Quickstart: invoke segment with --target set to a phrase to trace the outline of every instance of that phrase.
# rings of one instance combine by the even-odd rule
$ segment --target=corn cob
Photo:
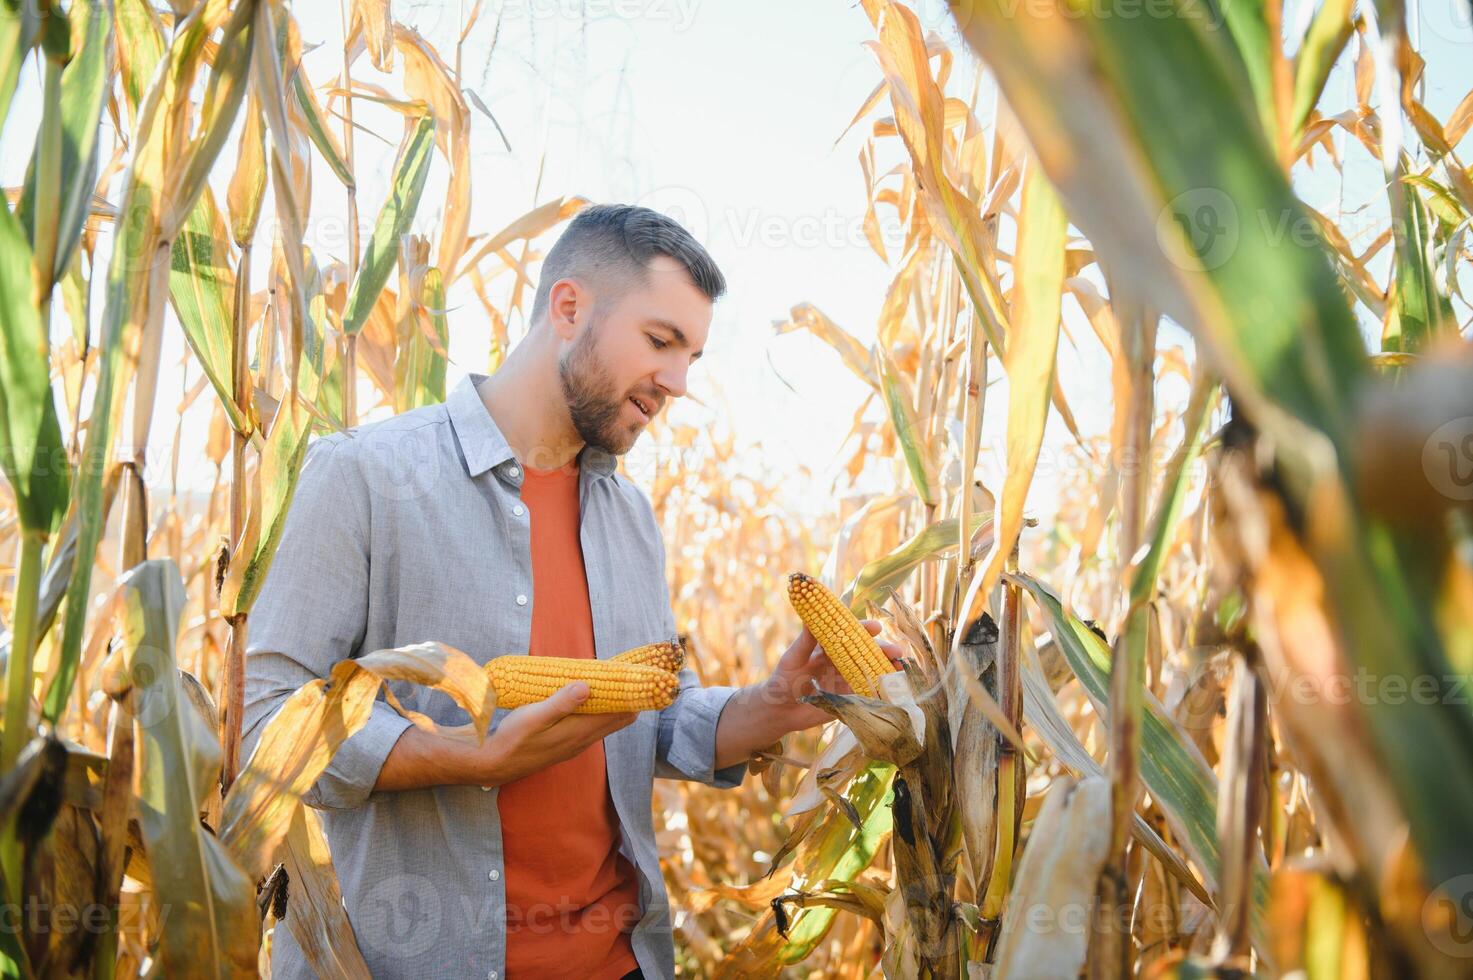
[[[625,651],[611,658],[612,661],[655,666],[675,674],[684,666],[685,656],[683,643],[678,638],[673,641],[645,645]]]
[[[657,666],[619,661],[514,654],[493,658],[487,668],[491,684],[496,694],[498,707],[514,708],[544,700],[570,682],[581,680],[589,684],[590,696],[573,713],[588,714],[657,710],[671,704],[678,690],[678,680],[674,674]]]
[[[795,573],[789,576],[788,593],[790,602],[800,618],[855,693],[868,697],[875,697],[873,678],[896,669],[872,636],[841,600],[817,580],[803,573]]]

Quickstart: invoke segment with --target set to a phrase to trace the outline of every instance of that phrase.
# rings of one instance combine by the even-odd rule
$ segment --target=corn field
[[[675,917],[678,973],[698,977],[1473,976],[1473,307],[1459,284],[1469,270],[1473,173],[1458,151],[1473,123],[1473,90],[1440,119],[1422,100],[1425,65],[1406,0],[1098,0],[950,0],[946,31],[929,30],[904,2],[864,0],[829,13],[868,21],[874,91],[823,124],[864,133],[854,211],[892,278],[871,325],[845,327],[798,295],[773,326],[818,337],[861,383],[830,513],[813,522],[791,510],[779,474],[756,469],[730,432],[657,417],[649,438],[672,452],[646,487],[669,546],[668,578],[691,664],[708,685],[758,682],[798,627],[785,595],[790,573],[811,573],[908,651],[900,695],[807,694],[836,721],[768,747],[736,790],[656,781],[655,826]],[[0,529],[5,672],[0,758],[0,960],[8,977],[268,976],[272,935],[289,928],[320,976],[367,976],[318,817],[301,799],[388,680],[412,679],[451,694],[483,735],[491,712],[484,674],[457,651],[380,651],[298,691],[248,758],[240,758],[245,638],[311,438],[445,399],[451,288],[471,294],[490,372],[517,340],[546,241],[589,201],[559,189],[495,227],[472,227],[471,128],[495,122],[462,79],[462,45],[438,51],[384,0],[347,0],[336,73],[309,78],[293,8],[279,0],[0,0],[0,122],[30,161],[0,212]],[[178,397],[177,454],[210,460],[216,483],[202,503],[143,475],[156,404]],[[1295,188],[1354,164],[1380,166],[1387,222],[1313,209]],[[1110,396],[1108,440],[1083,437],[1058,358],[1087,345]],[[315,210],[344,205],[351,218],[340,255],[302,245]],[[1063,436],[1056,507],[1029,506],[1050,425]],[[167,331],[187,342],[191,383],[181,395],[160,386]],[[402,121],[396,149],[364,139],[354,106]],[[41,80],[35,133],[14,131],[22,75]],[[388,166],[388,195],[360,198],[355,174]],[[209,419],[202,444],[183,445],[184,417]],[[1005,447],[983,447],[987,416],[1005,421]],[[443,215],[428,235],[410,230],[431,205]],[[458,37],[493,12],[474,4]]]

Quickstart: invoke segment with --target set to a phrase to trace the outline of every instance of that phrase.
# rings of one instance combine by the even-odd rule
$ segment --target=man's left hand
[[[763,686],[763,702],[776,710],[782,712],[793,730],[811,728],[829,721],[833,717],[818,707],[798,701],[798,697],[813,693],[812,682],[816,681],[819,687],[832,693],[854,694],[848,683],[844,680],[808,629],[804,627],[797,638],[784,653],[771,676]],[[877,640],[878,644],[893,664],[903,656],[901,648],[888,640]],[[872,636],[878,636],[882,628],[877,620],[867,619],[860,621]]]

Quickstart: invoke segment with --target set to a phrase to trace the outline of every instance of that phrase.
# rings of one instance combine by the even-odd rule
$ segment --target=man
[[[480,663],[505,653],[600,658],[677,633],[667,593],[663,540],[647,497],[614,468],[666,401],[685,394],[688,369],[702,353],[724,278],[706,252],[679,225],[644,207],[594,206],[580,212],[547,254],[527,334],[493,376],[471,374],[440,404],[320,438],[311,445],[273,565],[254,609],[248,647],[244,754],[286,697],[343,658],[432,639],[459,648]],[[673,976],[672,923],[654,838],[651,804],[654,777],[693,780],[724,789],[741,784],[750,754],[790,732],[822,724],[828,716],[796,700],[816,681],[826,689],[848,691],[805,629],[763,683],[744,688],[703,687],[687,666],[676,701],[657,713],[572,715],[588,685],[570,683],[545,702],[495,713],[490,736],[480,746],[426,732],[380,700],[365,727],[344,743],[306,801],[320,810],[358,945],[375,977],[595,978]],[[451,728],[469,720],[446,694],[396,681],[391,687],[402,705]],[[289,928],[274,931],[273,973],[281,978],[311,975]]]

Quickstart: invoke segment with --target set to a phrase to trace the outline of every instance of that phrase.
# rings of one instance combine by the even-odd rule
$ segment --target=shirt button
[[[510,476],[515,477],[519,476],[520,472],[517,466],[514,465],[509,468],[508,472]]]
[[[524,594],[520,594],[516,596],[516,603],[520,606],[525,606],[527,602],[527,598]]]
[[[499,880],[500,876],[500,872],[496,869],[493,869],[488,872],[488,876],[490,880],[495,881]]]
[[[525,510],[522,505],[518,504],[513,507],[513,511],[514,515],[518,516],[522,516],[524,514]]]
[[[497,980],[498,974],[496,970],[492,970],[487,973],[488,980]]]

